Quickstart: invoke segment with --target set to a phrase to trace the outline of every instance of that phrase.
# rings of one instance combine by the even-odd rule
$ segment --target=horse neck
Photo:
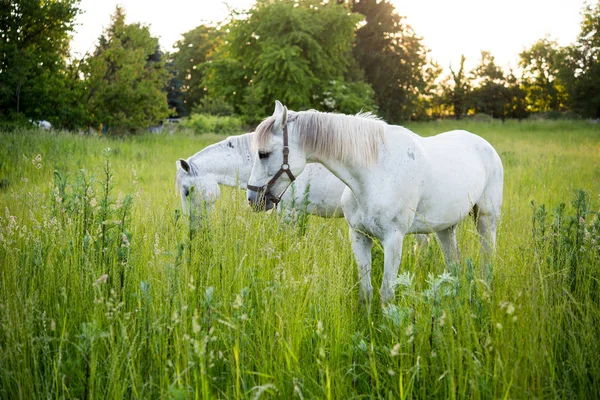
[[[357,165],[349,161],[343,161],[325,157],[312,153],[306,155],[308,162],[315,162],[320,164],[341,181],[356,194],[360,193],[367,189],[372,183],[368,173],[371,168],[376,167],[375,165],[369,166]],[[385,142],[381,142],[378,146],[386,146]]]
[[[240,187],[244,188],[249,178],[252,166],[252,155],[249,148],[249,142],[247,134],[235,137],[231,137],[221,142],[209,146],[196,154],[189,161],[194,165],[198,175],[204,178],[212,178],[219,184],[234,187]]]
[[[320,163],[330,172],[343,182],[347,187],[351,189],[353,193],[359,193],[364,186],[364,181],[362,175],[362,170],[365,168],[355,167],[350,164],[335,160],[316,158],[312,157],[308,160]]]

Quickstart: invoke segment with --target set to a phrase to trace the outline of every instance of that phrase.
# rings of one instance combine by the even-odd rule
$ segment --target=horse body
[[[225,140],[208,146],[186,160],[180,159],[177,163],[176,184],[180,194],[184,212],[189,212],[188,200],[196,207],[201,207],[203,203],[210,208],[220,196],[220,185],[245,189],[249,178],[254,157],[250,149],[253,132],[242,135],[229,137]],[[287,191],[283,198],[283,208],[294,205],[297,207],[306,205],[306,211],[311,214],[326,217],[343,217],[340,200],[345,185],[320,164],[310,164],[296,182],[293,190]]]
[[[290,138],[289,167],[296,176],[301,172],[306,162],[320,162],[348,186],[342,196],[342,209],[349,225],[351,243],[358,265],[362,299],[368,303],[372,298],[371,275],[371,259],[372,237],[379,238],[384,249],[384,276],[381,289],[381,301],[387,304],[394,296],[393,288],[400,262],[403,239],[406,234],[436,232],[447,263],[457,261],[459,256],[456,240],[456,225],[473,209],[477,217],[477,228],[481,236],[482,248],[487,252],[493,247],[501,207],[503,171],[501,160],[491,145],[483,139],[466,131],[452,131],[428,138],[423,138],[404,128],[358,117],[312,112],[292,113],[289,123],[287,109],[277,102],[275,114],[258,126],[254,144],[262,158],[255,160],[249,183],[256,185],[269,180],[269,172],[275,169],[280,158],[278,154],[282,146],[281,133],[284,126],[288,126]],[[278,193],[288,183],[283,175],[273,187]],[[260,194],[249,190],[248,197],[251,203],[261,202]],[[373,162],[361,163],[355,156],[366,154]],[[320,144],[318,135],[323,136]]]

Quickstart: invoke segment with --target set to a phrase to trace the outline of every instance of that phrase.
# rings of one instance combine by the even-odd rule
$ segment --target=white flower
[[[93,284],[93,286],[98,286],[106,282],[108,278],[108,274],[104,274],[98,278]]]
[[[243,305],[243,299],[241,295],[239,294],[237,294],[232,306],[234,309],[238,309],[242,307]]]
[[[398,356],[400,348],[400,344],[398,343],[396,344],[395,344],[393,348],[392,348],[390,352],[390,356],[393,357]]]

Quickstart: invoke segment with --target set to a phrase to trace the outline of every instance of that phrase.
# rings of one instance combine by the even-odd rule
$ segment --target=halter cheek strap
[[[247,185],[248,189],[264,194],[265,200],[269,200],[275,204],[275,207],[280,202],[281,198],[289,186],[289,185],[281,192],[279,196],[276,196],[271,193],[272,188],[280,176],[285,173],[291,181],[290,184],[296,179],[290,169],[288,161],[289,150],[288,139],[288,129],[287,122],[283,129],[283,162],[280,168],[274,176],[270,179],[266,185],[260,187],[251,185]]]

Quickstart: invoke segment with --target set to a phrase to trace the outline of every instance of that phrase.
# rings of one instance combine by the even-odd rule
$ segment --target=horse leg
[[[398,271],[400,264],[402,252],[402,247],[404,236],[403,234],[395,233],[385,238],[382,243],[384,250],[384,274],[381,289],[381,302],[384,306],[389,303],[394,299],[394,281],[397,279]]]
[[[438,237],[445,261],[447,267],[454,263],[458,264],[460,261],[460,254],[458,248],[456,236],[456,231],[457,225],[455,225],[440,231],[436,232],[437,237]]]
[[[352,247],[358,267],[360,291],[360,298],[367,308],[368,310],[371,303],[373,290],[371,282],[372,259],[371,255],[372,243],[372,239],[365,235],[350,228],[349,233]]]
[[[484,204],[474,206],[474,217],[478,233],[480,237],[481,249],[481,257],[483,268],[484,280],[489,281],[491,280],[491,262],[492,254],[495,248],[496,238],[496,233],[499,220],[499,210],[495,210],[492,208],[487,208],[485,204]]]

